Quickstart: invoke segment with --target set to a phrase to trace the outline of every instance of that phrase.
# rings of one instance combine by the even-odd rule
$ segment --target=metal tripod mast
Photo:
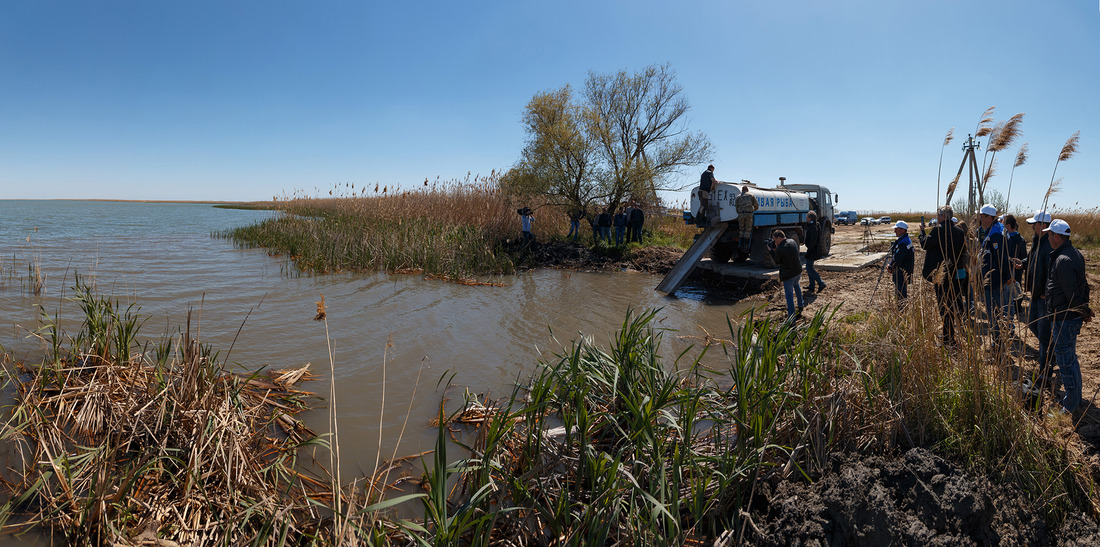
[[[956,175],[956,181],[960,177],[963,169],[968,167],[968,190],[967,215],[972,215],[978,206],[977,201],[979,196],[981,181],[981,173],[976,161],[976,150],[980,148],[980,143],[976,142],[972,136],[969,134],[967,139],[963,145],[964,155],[958,171]]]

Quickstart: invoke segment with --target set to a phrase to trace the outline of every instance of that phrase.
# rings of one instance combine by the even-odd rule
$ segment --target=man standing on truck
[[[711,163],[701,175],[698,194],[700,202],[699,218],[697,220],[697,225],[701,227],[709,225],[709,220],[708,216],[709,210],[709,197],[716,183],[720,182],[714,176],[714,171],[715,167]]]
[[[739,246],[742,253],[748,255],[751,251],[751,238],[754,221],[754,213],[759,207],[756,197],[750,194],[748,185],[742,186],[742,193],[735,199],[735,206],[738,216],[740,240],[739,241]]]

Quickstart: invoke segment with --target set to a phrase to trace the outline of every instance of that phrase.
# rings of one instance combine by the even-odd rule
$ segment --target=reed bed
[[[799,324],[746,315],[740,326],[730,323],[728,341],[708,336],[704,351],[722,351],[729,367],[711,371],[684,354],[676,363],[662,363],[657,352],[663,333],[652,325],[656,311],[630,314],[605,351],[587,337],[576,340],[503,401],[471,397],[459,412],[441,417],[435,459],[427,470],[431,491],[420,497],[425,513],[423,525],[405,530],[420,545],[640,545],[708,544],[720,537],[729,544],[752,540],[751,504],[761,481],[815,479],[828,470],[830,454],[850,452],[862,454],[883,453],[914,446],[929,447],[970,469],[1017,485],[1052,523],[1074,510],[1098,515],[1096,483],[1085,457],[1063,434],[1072,425],[1038,414],[1011,384],[1002,365],[989,362],[976,329],[965,326],[958,349],[948,352],[934,340],[939,324],[932,295],[919,292],[902,312],[872,312],[858,322],[835,321],[824,311]],[[467,456],[448,465],[445,454],[452,435]]]
[[[443,184],[428,184],[417,190],[390,191],[387,187],[376,189],[377,194],[365,195],[348,186],[352,194],[322,199],[296,196],[277,200],[271,206],[284,212],[261,223],[219,234],[243,245],[264,247],[273,253],[286,255],[304,270],[317,272],[419,269],[462,278],[477,274],[511,273],[516,268],[512,258],[501,249],[501,242],[519,237],[518,217],[510,197],[499,191],[495,175]]]
[[[535,210],[533,233],[542,242],[566,237],[570,225],[564,207],[542,202],[524,201],[501,190],[497,172],[486,176],[468,176],[465,180],[427,182],[415,189],[396,190],[388,187],[356,188],[350,184],[330,190],[329,197],[317,198],[298,193],[255,206],[276,209],[282,212],[258,224],[215,234],[243,246],[267,248],[271,253],[285,255],[303,270],[320,273],[339,271],[418,271],[453,279],[467,279],[478,276],[513,273],[518,267],[532,266],[520,240],[519,207],[528,206]],[[679,215],[648,215],[643,239],[650,245],[690,246],[697,229],[684,223]],[[592,241],[588,223],[582,221],[582,240],[596,247],[605,244]]]
[[[139,344],[137,336],[141,321],[135,309],[99,296],[78,280],[74,298],[84,315],[80,331],[70,336],[62,330],[58,322],[43,312],[43,327],[37,332],[50,349],[40,365],[6,362],[6,388],[15,394],[0,436],[13,445],[24,465],[2,482],[10,497],[0,510],[5,533],[43,526],[70,544],[255,544],[308,543],[332,531],[322,503],[332,500],[331,486],[324,473],[304,472],[298,454],[302,448],[328,445],[293,416],[306,409],[314,395],[297,386],[313,377],[307,366],[259,374],[243,375],[227,371],[211,349],[192,337],[190,319],[184,331],[153,346]]]

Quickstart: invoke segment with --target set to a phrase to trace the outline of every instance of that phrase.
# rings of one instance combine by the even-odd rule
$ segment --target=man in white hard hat
[[[1003,323],[1002,292],[1005,286],[1013,282],[1008,258],[1007,245],[1004,234],[1004,227],[997,219],[997,209],[989,203],[980,207],[979,222],[985,234],[980,246],[981,260],[981,271],[984,290],[984,297],[991,338],[991,345],[994,350],[995,356],[1000,357],[1007,348],[1005,329]]]
[[[1077,411],[1081,401],[1082,381],[1080,367],[1076,353],[1076,341],[1083,322],[1091,320],[1092,312],[1088,305],[1090,288],[1085,273],[1085,260],[1081,254],[1070,242],[1070,226],[1066,221],[1055,218],[1044,232],[1049,234],[1051,249],[1045,295],[1047,310],[1052,317],[1053,351],[1065,393],[1062,401],[1062,412],[1069,413]]]
[[[907,287],[912,277],[915,263],[915,256],[912,242],[907,232],[909,224],[899,220],[894,226],[894,232],[897,239],[892,245],[889,252],[890,262],[888,268],[892,275],[895,288],[897,302],[899,307],[907,300]]]
[[[1038,369],[1036,377],[1024,388],[1036,394],[1040,388],[1053,385],[1054,361],[1051,352],[1052,328],[1051,319],[1047,314],[1044,295],[1046,286],[1048,264],[1051,248],[1048,233],[1043,231],[1051,224],[1051,215],[1043,210],[1039,210],[1026,222],[1031,226],[1033,234],[1032,243],[1026,258],[1013,261],[1014,267],[1024,272],[1023,287],[1030,295],[1027,313],[1027,326],[1037,340],[1038,350]]]

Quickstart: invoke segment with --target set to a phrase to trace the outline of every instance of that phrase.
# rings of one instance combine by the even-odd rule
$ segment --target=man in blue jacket
[[[897,303],[900,309],[907,298],[907,287],[913,275],[915,262],[915,256],[912,242],[907,232],[908,224],[903,221],[898,221],[894,227],[896,240],[892,245],[889,252],[890,262],[888,268],[892,276],[895,287]]]
[[[1089,287],[1085,272],[1085,261],[1082,255],[1070,242],[1070,225],[1063,220],[1055,218],[1045,231],[1049,234],[1051,249],[1045,297],[1048,311],[1053,320],[1054,352],[1065,394],[1062,400],[1062,411],[1068,413],[1076,411],[1081,401],[1082,380],[1079,362],[1076,353],[1076,341],[1083,323],[1091,320],[1092,312],[1089,306]]]
[[[1002,292],[1005,286],[1013,282],[1012,270],[1009,264],[1008,257],[1007,241],[1004,234],[1004,227],[997,219],[997,211],[994,206],[987,204],[980,207],[979,222],[985,234],[980,246],[982,279],[984,290],[985,304],[991,338],[991,344],[995,355],[1001,356],[1007,347],[1006,343],[1003,323]]]

